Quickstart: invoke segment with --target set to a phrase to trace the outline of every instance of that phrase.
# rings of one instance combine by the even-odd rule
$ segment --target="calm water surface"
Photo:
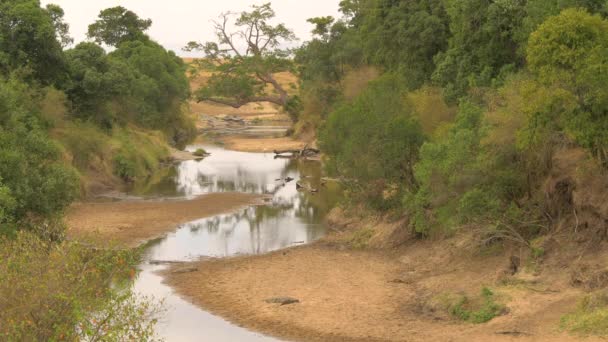
[[[202,147],[212,154],[203,160],[183,162],[154,176],[146,183],[137,185],[131,190],[132,195],[148,197],[188,198],[214,192],[241,192],[273,195],[267,205],[246,207],[236,212],[198,220],[183,225],[165,237],[150,243],[146,255],[146,261],[142,266],[142,271],[135,283],[135,288],[138,293],[164,299],[168,311],[157,327],[158,335],[168,341],[270,341],[274,339],[240,328],[202,310],[176,295],[171,288],[162,283],[162,278],[155,273],[164,266],[149,265],[149,260],[190,261],[206,256],[221,257],[243,254],[258,254],[313,241],[325,235],[324,217],[339,199],[340,192],[336,184],[320,185],[321,171],[319,162],[275,159],[273,154],[235,152],[212,146],[188,146],[190,151]],[[320,189],[316,195],[296,190],[296,181],[307,183],[313,188]],[[290,183],[286,178],[294,178]]]

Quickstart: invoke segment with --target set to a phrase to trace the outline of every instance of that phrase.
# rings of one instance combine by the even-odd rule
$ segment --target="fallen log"
[[[312,156],[316,155],[320,153],[320,150],[312,148],[306,148],[302,149],[298,149],[278,150],[274,150],[275,157],[283,157],[296,158]],[[291,156],[282,156],[286,154],[291,154]]]
[[[181,264],[186,263],[182,261],[164,260],[151,260],[147,262],[152,265],[166,265]]]

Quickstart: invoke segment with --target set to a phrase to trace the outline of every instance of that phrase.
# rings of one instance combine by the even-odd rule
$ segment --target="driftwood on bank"
[[[313,148],[309,148],[306,146],[302,149],[296,149],[278,150],[274,150],[275,158],[295,158],[310,157],[317,156],[320,152],[320,150]]]

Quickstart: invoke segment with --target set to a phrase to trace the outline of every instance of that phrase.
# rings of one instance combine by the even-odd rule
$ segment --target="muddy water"
[[[321,171],[318,162],[275,159],[273,154],[250,153],[230,151],[215,146],[190,146],[189,151],[203,147],[212,155],[201,161],[186,161],[151,178],[149,182],[137,185],[132,191],[132,195],[148,197],[192,197],[207,193],[233,191],[271,195],[267,205],[247,207],[236,212],[199,220],[183,225],[163,238],[149,243],[142,271],[135,284],[137,293],[164,299],[168,311],[157,327],[158,335],[168,341],[269,341],[273,339],[235,326],[198,308],[175,294],[172,289],[162,283],[162,278],[155,273],[163,267],[149,264],[150,260],[186,261],[208,256],[223,257],[241,254],[258,254],[313,241],[324,235],[325,231],[323,220],[329,209],[333,207],[339,198],[339,190],[335,184],[320,185]],[[316,194],[301,192],[296,189],[296,180],[320,191]]]

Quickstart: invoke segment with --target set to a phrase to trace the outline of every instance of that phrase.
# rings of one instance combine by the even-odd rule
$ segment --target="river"
[[[237,152],[210,145],[192,145],[187,148],[190,152],[202,147],[212,155],[200,161],[185,161],[154,176],[147,182],[134,186],[131,195],[158,198],[188,198],[209,193],[230,191],[272,195],[271,199],[265,205],[245,207],[236,212],[202,219],[185,224],[163,238],[148,243],[140,274],[133,285],[138,294],[164,300],[166,311],[156,328],[158,336],[168,341],[274,341],[275,339],[238,327],[197,307],[179,296],[165,284],[157,272],[167,266],[151,265],[150,260],[179,261],[189,261],[204,257],[224,257],[247,254],[258,254],[314,241],[325,235],[324,217],[340,198],[340,188],[334,183],[322,184],[320,163],[314,161],[275,159],[274,154]],[[318,189],[317,193],[296,190],[296,182],[307,183],[311,188]]]

